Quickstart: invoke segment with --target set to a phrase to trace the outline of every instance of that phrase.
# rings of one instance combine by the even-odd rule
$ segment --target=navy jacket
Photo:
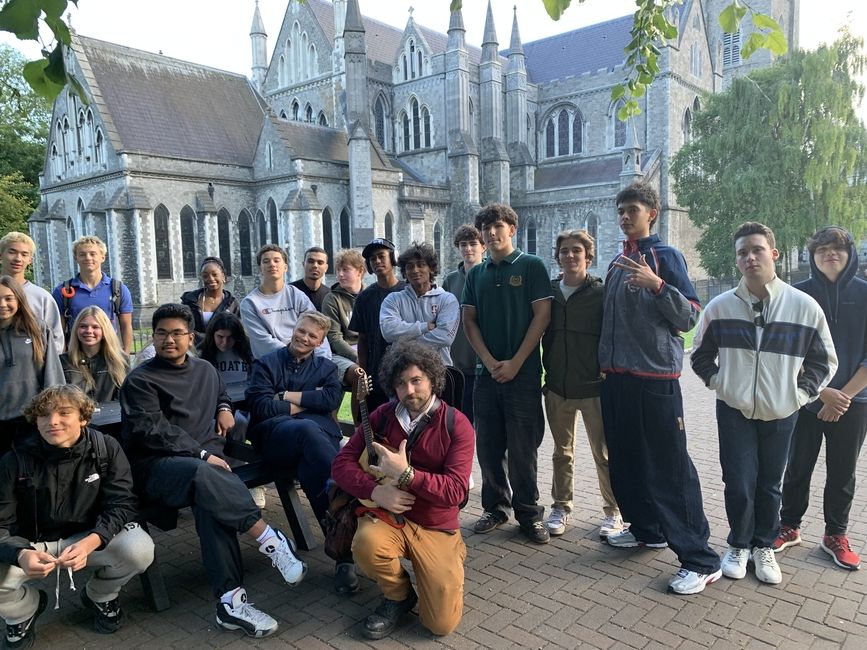
[[[307,419],[316,422],[323,431],[336,438],[342,437],[340,429],[331,413],[340,407],[342,399],[342,386],[337,376],[337,367],[331,360],[312,354],[299,364],[291,354],[287,346],[255,360],[249,386],[245,393],[251,416],[250,436],[254,437],[289,418]],[[301,404],[306,410],[296,415],[290,415],[290,402],[274,399],[276,394],[286,391],[302,391]]]
[[[857,277],[858,269],[858,254],[854,243],[850,243],[848,264],[836,283],[831,283],[828,279],[817,267],[812,255],[810,256],[811,278],[793,285],[808,294],[818,302],[826,316],[838,358],[838,368],[828,387],[841,389],[857,371],[859,367],[867,367],[867,282]],[[854,402],[867,402],[867,387],[852,398]],[[817,399],[806,407],[813,412],[818,412],[823,404]]]

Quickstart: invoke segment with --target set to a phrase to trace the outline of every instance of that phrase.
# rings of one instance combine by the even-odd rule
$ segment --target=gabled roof
[[[112,145],[118,152],[132,152],[183,159],[251,166],[264,114],[264,105],[245,76],[86,37],[75,36],[74,49],[82,54],[81,64],[95,104],[107,125]]]
[[[588,72],[595,72],[603,68],[610,69],[623,63],[625,59],[624,49],[631,40],[630,31],[633,24],[633,16],[629,15],[524,44],[523,49],[526,57],[525,64],[529,80],[534,83],[543,83]],[[510,51],[506,50],[500,54],[507,57]]]
[[[363,23],[365,30],[367,54],[368,58],[392,66],[397,52],[401,45],[404,31],[363,15]],[[305,0],[323,31],[328,42],[333,42],[334,36],[334,10],[333,3],[322,0]],[[446,50],[448,39],[446,34],[424,27],[416,22],[415,27],[423,36],[433,51],[432,54],[443,54]],[[481,56],[481,50],[476,47],[467,46],[468,57],[471,63],[478,64]]]
[[[348,163],[348,145],[347,134],[342,130],[299,121],[288,121],[269,114],[269,119],[278,135],[292,158],[327,162]],[[371,168],[376,169],[394,171],[386,159],[381,156],[377,147],[371,146]]]
[[[553,189],[580,185],[619,182],[622,169],[621,157],[617,154],[605,157],[588,160],[576,159],[559,164],[543,165],[538,168],[535,173],[535,190]],[[647,173],[650,165],[655,158],[655,151],[642,156],[642,171]]]

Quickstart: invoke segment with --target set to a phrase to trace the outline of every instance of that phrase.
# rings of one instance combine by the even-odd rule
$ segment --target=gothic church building
[[[517,245],[554,265],[551,254],[556,233],[565,228],[586,228],[598,239],[597,267],[604,266],[619,248],[620,234],[612,198],[622,186],[643,178],[659,189],[663,205],[658,227],[662,238],[686,251],[693,275],[703,275],[693,251],[696,233],[676,201],[667,167],[672,156],[690,137],[691,115],[700,108],[703,94],[721,90],[733,76],[771,62],[766,51],[742,62],[739,47],[749,33],[723,34],[716,17],[729,0],[686,0],[670,14],[680,35],[662,46],[661,73],[641,102],[642,115],[622,123],[609,93],[624,78],[623,49],[630,39],[631,15],[533,42],[521,43],[519,14],[515,13],[508,42],[498,40],[489,3],[481,48],[467,43],[461,10],[450,13],[446,34],[418,25],[410,15],[403,31],[363,16],[360,0],[290,0],[269,61],[266,31],[256,4],[252,18],[252,78],[74,34],[65,54],[67,67],[86,90],[88,103],[68,89],[55,102],[41,189],[41,205],[29,221],[37,247],[36,282],[50,288],[75,273],[70,243],[83,234],[97,234],[110,245],[105,271],[129,285],[140,315],[198,285],[198,264],[206,255],[220,256],[232,274],[228,288],[241,297],[257,284],[255,252],[262,243],[280,243],[289,253],[290,275],[299,277],[304,249],[317,244],[328,251],[363,246],[372,236],[386,236],[402,249],[414,240],[429,240],[439,250],[444,271],[458,262],[450,234],[487,202],[508,202],[521,216]],[[797,47],[798,0],[757,0],[752,7],[779,19],[792,47]]]

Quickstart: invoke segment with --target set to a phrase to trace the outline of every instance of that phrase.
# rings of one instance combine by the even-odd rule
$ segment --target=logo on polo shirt
[[[509,279],[509,285],[513,287],[520,287],[523,283],[523,279],[521,275],[512,275]]]

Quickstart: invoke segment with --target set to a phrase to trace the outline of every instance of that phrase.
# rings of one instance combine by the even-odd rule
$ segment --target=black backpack
[[[71,300],[75,293],[75,290],[71,283],[74,278],[65,281],[62,286],[61,291],[62,304],[63,304],[62,316],[65,324],[65,333],[67,344],[70,337],[72,324],[70,316],[71,308]],[[122,282],[115,278],[111,278],[111,300],[113,315],[115,319],[119,322],[122,291],[121,292]]]

